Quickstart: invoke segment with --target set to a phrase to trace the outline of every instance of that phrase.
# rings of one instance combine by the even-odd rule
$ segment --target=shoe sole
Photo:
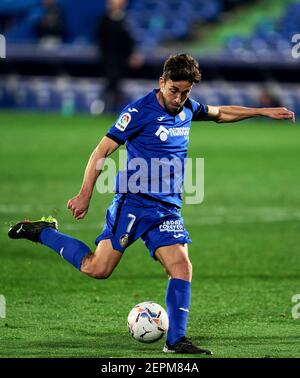
[[[163,348],[163,353],[169,353],[186,354],[191,354],[208,355],[213,355],[213,352],[205,350],[203,352],[193,353],[184,352],[180,353],[182,352],[179,353],[174,350],[170,349],[165,345]]]
[[[162,353],[175,353],[175,350],[170,350],[166,345],[164,346],[162,351],[164,352]]]

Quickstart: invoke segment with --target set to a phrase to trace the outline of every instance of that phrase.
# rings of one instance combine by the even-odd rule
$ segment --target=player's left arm
[[[251,108],[239,106],[214,106],[208,105],[208,113],[204,120],[210,120],[214,121],[218,123],[235,122],[250,118],[262,116],[267,117],[274,119],[281,120],[290,120],[293,124],[295,121],[295,114],[291,111],[284,107],[264,108]]]

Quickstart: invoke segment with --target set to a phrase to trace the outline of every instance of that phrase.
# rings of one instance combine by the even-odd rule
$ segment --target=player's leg
[[[101,240],[98,245],[95,252],[87,254],[82,261],[80,271],[92,277],[99,279],[105,279],[109,277],[121,259],[122,255],[123,255],[120,251],[113,249],[112,244],[110,238],[105,240]]]
[[[189,259],[187,244],[175,244],[173,245],[163,246],[157,249],[155,253],[156,258],[159,260],[165,269],[169,276],[168,286],[166,293],[166,298],[167,310],[169,318],[169,326],[166,345],[163,351],[170,353],[170,352],[196,354],[213,354],[209,351],[195,346],[190,340],[186,338],[186,328],[190,306],[192,271],[192,265]]]
[[[58,231],[57,220],[51,217],[47,217],[37,221],[27,221],[19,222],[9,228],[8,236],[13,239],[27,239],[34,242],[38,242],[50,248],[82,272],[94,278],[106,278],[110,276],[115,267],[121,259],[122,255],[119,251],[113,249],[112,245],[110,240],[104,240],[100,241],[95,252],[91,252],[90,248],[81,241]]]
[[[173,244],[175,245],[163,246],[156,250],[155,255],[160,262],[166,270],[170,278],[176,279],[181,279],[186,281],[191,282],[192,278],[192,265],[189,258],[188,253],[188,248],[187,244]]]
[[[186,329],[190,305],[191,282],[192,276],[192,265],[189,259],[187,244],[175,244],[173,245],[160,247],[156,250],[155,255],[165,269],[169,277],[166,293],[166,301],[169,318],[169,329],[167,339],[168,344],[173,345],[179,340],[186,335]]]
[[[57,221],[51,217],[46,218],[36,221],[27,221],[19,222],[9,229],[8,236],[13,239],[26,239],[40,243],[50,248],[82,272],[92,277],[101,279],[108,278],[120,260],[125,249],[139,237],[145,230],[140,226],[137,233],[138,218],[139,208],[132,208],[128,203],[124,204],[125,200],[125,196],[121,195],[116,195],[112,204],[106,212],[106,223],[101,234],[97,237],[95,242],[97,246],[95,253],[92,253],[90,248],[83,242],[58,231]]]
[[[192,265],[189,259],[187,246],[191,241],[188,233],[184,226],[182,216],[177,208],[160,205],[160,213],[164,216],[158,224],[156,219],[154,219],[155,225],[151,227],[147,233],[142,237],[150,253],[153,258],[160,261],[170,277],[166,292],[166,298],[167,310],[169,318],[169,328],[167,336],[167,341],[168,351],[174,351],[172,347],[186,335],[186,328],[190,303],[190,297],[192,273]]]
[[[57,220],[51,216],[47,218],[43,218],[37,221],[30,221],[28,220],[16,223],[15,225],[11,226],[8,232],[8,236],[13,239],[26,239],[31,241],[40,243],[50,248],[59,255],[70,263],[75,267],[80,270],[82,261],[91,251],[87,245],[81,241],[58,231],[58,227]]]

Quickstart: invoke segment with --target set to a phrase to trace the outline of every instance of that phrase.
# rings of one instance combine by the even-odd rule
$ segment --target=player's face
[[[158,94],[158,100],[169,112],[174,114],[178,113],[183,106],[191,91],[193,85],[187,81],[179,81],[165,80],[161,77],[159,81],[160,85],[160,91]]]

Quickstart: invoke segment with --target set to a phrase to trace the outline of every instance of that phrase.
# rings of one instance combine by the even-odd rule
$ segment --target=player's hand
[[[292,123],[295,123],[295,116],[294,112],[291,111],[284,107],[278,107],[276,108],[266,108],[265,107],[263,116],[264,115],[271,118],[281,120],[279,119],[286,120],[291,120]]]
[[[90,200],[91,199],[87,197],[80,194],[73,198],[68,201],[67,208],[71,210],[73,217],[78,220],[84,218],[88,211],[89,204]]]

